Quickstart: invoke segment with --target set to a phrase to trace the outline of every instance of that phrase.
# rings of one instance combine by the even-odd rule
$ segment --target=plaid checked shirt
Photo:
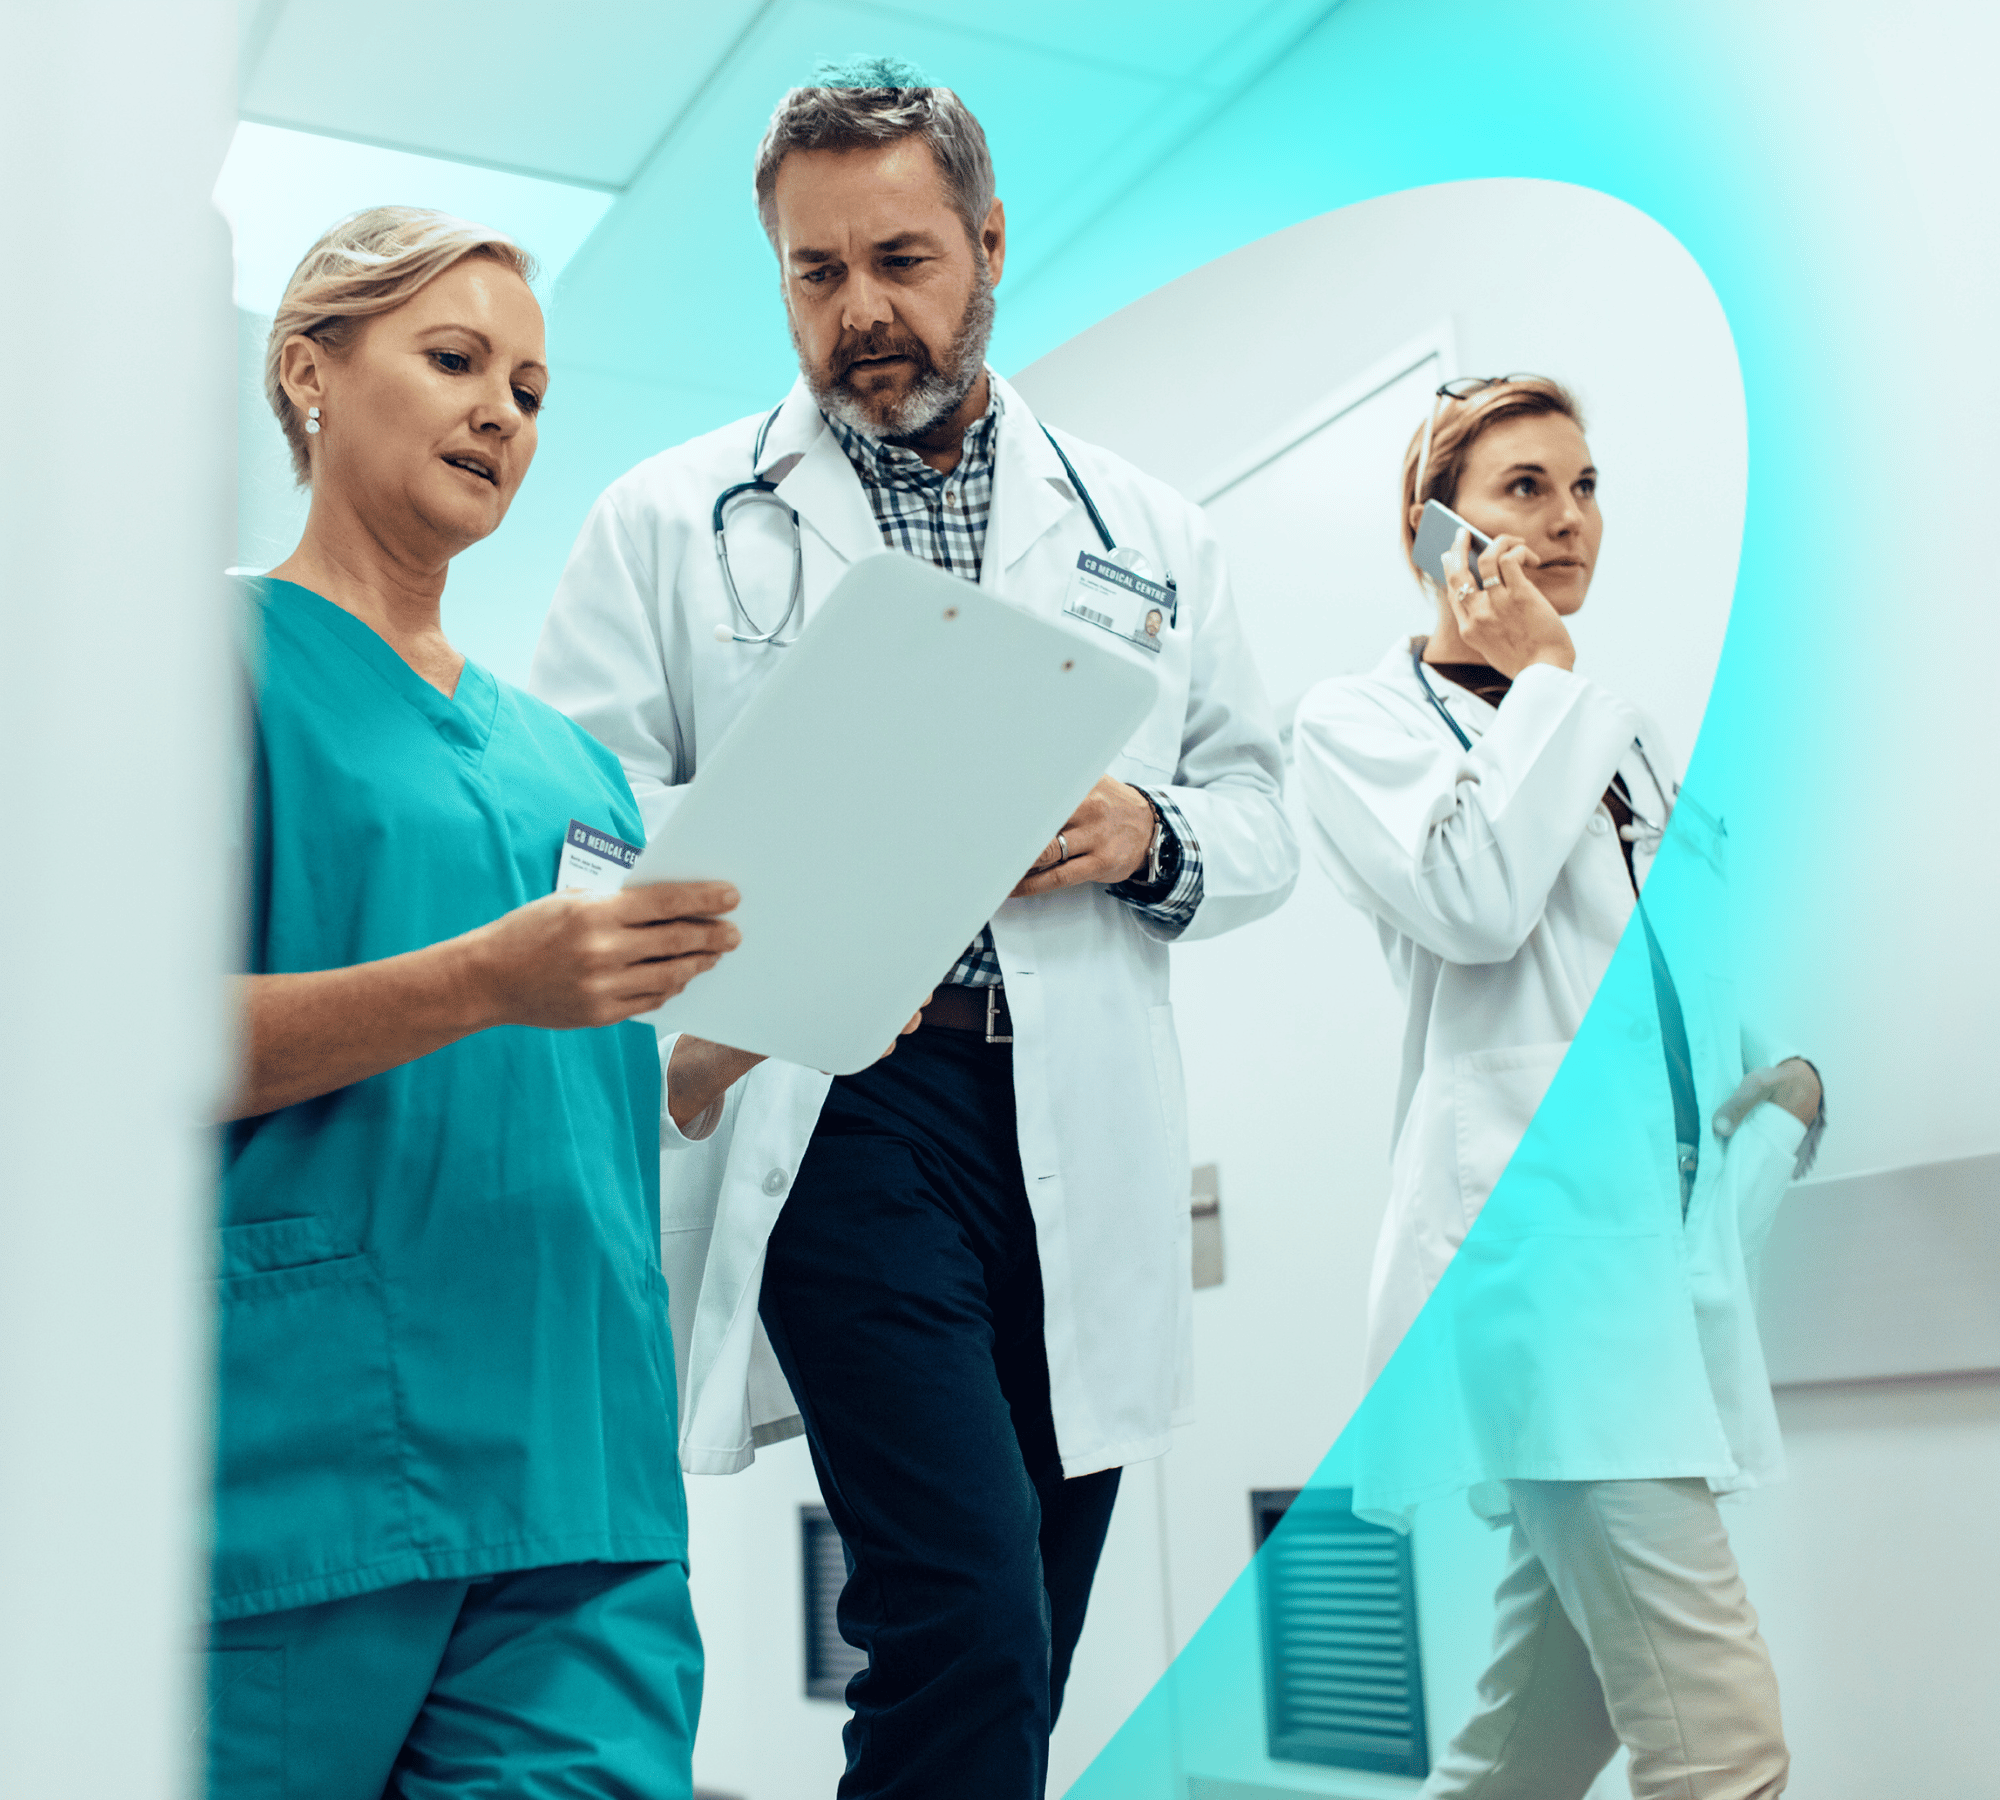
[[[979,578],[992,498],[1000,409],[997,391],[984,414],[965,432],[960,463],[947,475],[932,469],[915,450],[866,438],[833,418],[826,421],[861,480],[886,546],[930,561],[937,567],[976,583]],[[1178,869],[1163,894],[1130,880],[1108,888],[1109,893],[1176,934],[1189,923],[1203,896],[1201,849],[1179,810],[1165,790],[1141,790],[1154,803],[1179,854]],[[943,984],[993,988],[1003,981],[989,926],[959,958]]]

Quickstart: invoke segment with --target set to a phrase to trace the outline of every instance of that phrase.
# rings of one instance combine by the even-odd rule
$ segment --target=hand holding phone
[[[1427,501],[1411,554],[1437,588],[1463,641],[1476,656],[1511,679],[1531,662],[1548,662],[1564,669],[1574,668],[1574,646],[1561,617],[1527,575],[1526,564],[1538,560],[1521,539],[1509,534],[1495,541],[1437,501]],[[1484,566],[1481,559],[1498,550]]]
[[[1446,588],[1446,574],[1443,559],[1462,530],[1469,538],[1466,566],[1469,574],[1474,570],[1479,556],[1490,547],[1492,540],[1435,499],[1426,503],[1420,520],[1411,555],[1419,569],[1442,591]]]
[[[1463,570],[1459,557],[1467,536],[1462,527],[1443,562],[1446,577],[1440,589],[1459,640],[1481,661],[1513,680],[1531,663],[1544,662],[1568,671],[1575,666],[1575,648],[1561,615],[1528,576],[1525,565],[1534,556],[1520,538],[1504,533],[1475,558],[1472,571]]]

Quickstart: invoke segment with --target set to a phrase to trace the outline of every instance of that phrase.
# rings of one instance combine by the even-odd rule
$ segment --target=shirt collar
[[[881,487],[915,489],[942,485],[949,477],[934,469],[913,449],[868,437],[825,413],[821,415],[864,483]],[[961,460],[951,475],[965,480],[992,468],[1002,403],[997,382],[989,379],[989,407],[965,430]]]

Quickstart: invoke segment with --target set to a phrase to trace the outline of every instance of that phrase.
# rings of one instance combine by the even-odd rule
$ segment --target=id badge
[[[1081,552],[1072,573],[1063,611],[1157,655],[1163,649],[1165,636],[1177,621],[1177,592],[1171,585],[1159,583],[1140,568],[1089,552]],[[1140,563],[1136,553],[1122,550],[1117,555]]]
[[[641,855],[641,847],[572,819],[568,823],[555,885],[555,891],[579,890],[598,895],[611,895],[620,891],[626,877]]]

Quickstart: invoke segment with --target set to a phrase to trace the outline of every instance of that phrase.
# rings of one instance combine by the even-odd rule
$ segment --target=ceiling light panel
[[[614,196],[604,192],[333,138],[246,122],[239,124],[214,192],[215,203],[232,227],[237,305],[255,313],[271,315],[303,254],[334,221],[367,206],[390,204],[430,207],[459,215],[507,235],[537,257],[544,294],[609,208]]]
[[[756,10],[747,6],[611,0],[553,6],[542,0],[484,0],[477,7],[443,0],[265,0],[279,8],[242,80],[242,115],[270,123],[348,136],[463,161],[487,163],[574,184],[622,188],[725,55]]]

